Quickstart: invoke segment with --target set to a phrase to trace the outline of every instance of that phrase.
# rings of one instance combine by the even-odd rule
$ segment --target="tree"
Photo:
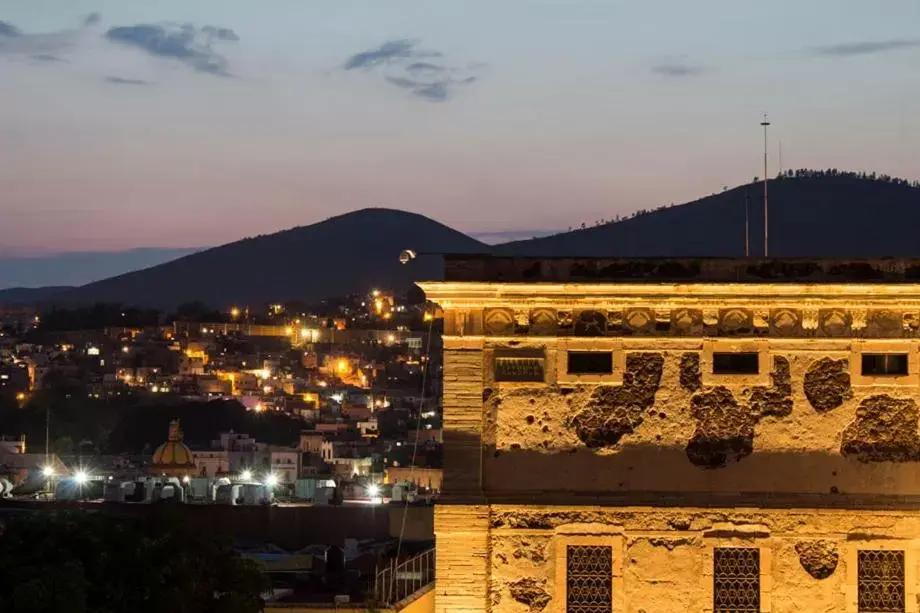
[[[21,613],[150,613],[163,611],[212,613],[256,613],[262,609],[261,594],[268,586],[257,563],[241,557],[222,541],[175,521],[160,519],[126,519],[107,516],[94,510],[93,511],[41,512],[10,516],[0,524],[0,610]]]

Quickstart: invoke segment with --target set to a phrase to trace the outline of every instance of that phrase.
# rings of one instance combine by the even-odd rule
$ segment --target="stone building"
[[[918,611],[920,550],[920,408],[920,261],[510,259],[484,256],[448,256],[444,281],[419,283],[444,312],[444,485],[435,516],[437,575],[436,613],[773,612]]]

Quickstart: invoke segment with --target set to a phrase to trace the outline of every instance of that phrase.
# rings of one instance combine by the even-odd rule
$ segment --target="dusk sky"
[[[560,1],[421,1],[229,0],[0,0],[0,140],[0,255],[117,250],[143,246],[186,247],[212,245],[310,223],[358,208],[381,206],[420,212],[468,233],[558,229],[658,205],[691,200],[762,175],[760,114],[770,112],[774,172],[778,139],[782,140],[784,166],[868,170],[914,179],[920,177],[920,2],[913,0],[870,2],[852,0]]]

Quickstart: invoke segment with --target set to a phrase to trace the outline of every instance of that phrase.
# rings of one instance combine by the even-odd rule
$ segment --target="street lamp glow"
[[[370,485],[367,489],[368,495],[372,498],[378,498],[380,491],[379,485]]]
[[[273,474],[268,474],[265,479],[265,485],[269,487],[274,487],[278,484],[278,480],[277,476]]]
[[[246,481],[250,481],[252,478],[252,472],[249,470],[246,470],[242,471],[241,476],[242,480]]]
[[[43,467],[42,472],[43,476],[47,478],[53,477],[55,473],[55,471],[54,467],[50,465],[47,465]]]
[[[81,470],[75,473],[74,479],[77,484],[81,485],[85,484],[88,480],[88,476],[86,472]]]

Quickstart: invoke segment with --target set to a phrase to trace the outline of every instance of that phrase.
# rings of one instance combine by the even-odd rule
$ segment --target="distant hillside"
[[[830,171],[797,171],[798,175],[770,180],[768,186],[770,245],[770,257],[857,257],[920,256],[920,187],[902,180]],[[643,213],[629,219],[547,237],[493,246],[493,253],[505,255],[602,257],[701,256],[740,257],[744,255],[745,196],[749,196],[749,219],[750,255],[763,256],[763,184],[759,182],[738,187],[685,204]]]
[[[115,252],[69,252],[38,256],[8,256],[0,257],[0,288],[55,286],[78,286],[117,275],[153,266],[193,253],[196,249],[160,248],[137,248]]]
[[[417,278],[441,278],[443,265],[440,257],[421,256],[409,267],[398,262],[400,252],[408,247],[418,251],[469,253],[489,250],[484,244],[422,215],[389,209],[363,209],[307,226],[242,240],[189,255],[161,265],[95,282],[54,296],[55,304],[81,304],[97,302],[116,302],[169,309],[184,302],[199,301],[217,307],[239,304],[259,305],[270,301],[297,300],[309,301],[368,290],[375,286],[408,289]]]
[[[0,306],[31,306],[42,302],[51,297],[73,288],[65,286],[49,286],[38,288],[14,288],[0,289]]]

